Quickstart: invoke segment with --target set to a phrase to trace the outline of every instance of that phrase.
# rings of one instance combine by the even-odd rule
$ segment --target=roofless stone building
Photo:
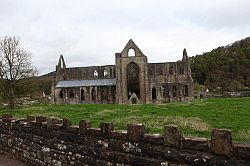
[[[132,40],[129,41],[121,53],[115,53],[115,65],[67,68],[62,54],[59,59],[58,65],[56,65],[56,76],[52,88],[52,102],[59,103],[130,103],[134,104],[139,103],[161,103],[173,101],[188,101],[193,99],[193,80],[191,76],[191,72],[189,59],[185,48],[183,51],[183,56],[181,61],[174,62],[152,63],[148,63],[147,58]],[[130,55],[132,51],[133,56]]]

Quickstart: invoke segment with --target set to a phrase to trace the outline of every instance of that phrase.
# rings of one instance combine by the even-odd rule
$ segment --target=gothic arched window
[[[132,63],[129,64],[127,68],[127,88],[128,100],[133,93],[135,93],[139,99],[140,97],[140,93],[139,76],[139,68],[136,64],[132,62]]]

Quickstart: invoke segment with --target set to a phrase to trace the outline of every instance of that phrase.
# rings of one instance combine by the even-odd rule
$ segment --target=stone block
[[[231,156],[233,151],[232,138],[231,131],[227,130],[219,129],[214,129],[212,130],[211,139],[211,151],[215,153],[215,154],[219,154],[224,155]]]
[[[79,133],[81,134],[85,134],[83,135],[87,134],[87,129],[91,127],[90,123],[89,122],[85,120],[81,120],[79,123]]]
[[[144,125],[138,124],[129,124],[127,127],[127,138],[128,140],[137,142],[142,141],[143,136],[145,132],[145,130]]]
[[[165,125],[164,139],[164,143],[167,145],[178,147],[182,146],[181,145],[181,141],[183,140],[183,135],[181,130],[175,125],[167,125],[166,127]]]
[[[101,136],[106,138],[110,138],[111,136],[111,130],[112,132],[114,128],[112,123],[101,123],[100,126],[101,132]]]
[[[88,128],[87,131],[87,135],[93,136],[96,137],[100,137],[101,130],[98,128]]]
[[[144,134],[143,141],[143,142],[148,143],[154,144],[157,145],[163,145],[164,143],[164,137],[162,135],[158,134]]]
[[[30,123],[31,123],[31,122],[36,120],[35,116],[27,116],[27,122]]]
[[[10,114],[5,114],[4,115],[3,114],[1,118],[3,119],[7,119],[12,118],[14,117]]]
[[[111,138],[118,139],[126,140],[127,138],[127,131],[123,130],[124,131],[111,131]]]
[[[73,126],[68,126],[67,129],[68,132],[77,133],[79,133],[79,126],[75,125],[71,125]]]
[[[64,117],[62,127],[63,129],[67,129],[70,125],[71,127],[71,124],[70,119],[69,121],[66,117],[65,119]]]
[[[56,124],[62,124],[62,120],[58,118],[54,117],[51,117],[47,118],[47,126],[48,128],[52,128],[52,126],[54,126]]]
[[[237,147],[238,152],[238,156],[241,158],[248,158],[250,161],[250,144],[238,144]]]
[[[202,150],[206,151],[209,150],[209,141],[207,139],[203,138],[193,138],[187,137],[189,138],[184,138],[182,141],[182,148],[185,148],[183,149],[188,148],[189,150],[189,148],[193,149]]]
[[[37,116],[36,118],[37,124],[38,126],[42,126],[42,122],[46,122],[47,120],[47,118],[42,116]]]

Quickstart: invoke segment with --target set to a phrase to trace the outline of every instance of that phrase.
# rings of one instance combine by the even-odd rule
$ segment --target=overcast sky
[[[250,0],[170,0],[172,1],[164,0],[0,0],[0,36],[16,36],[20,37],[22,45],[25,49],[32,53],[32,61],[38,69],[40,74],[44,74],[54,70],[60,54],[63,54],[67,67],[115,64],[115,53],[122,51],[129,39],[133,40],[147,57],[149,62],[163,62],[181,60],[183,48],[186,48],[189,56],[193,56],[233,42],[250,36]]]

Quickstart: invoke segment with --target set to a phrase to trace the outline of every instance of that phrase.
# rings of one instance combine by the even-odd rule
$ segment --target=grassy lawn
[[[210,137],[210,130],[213,128],[219,128],[230,129],[233,133],[233,139],[237,141],[250,142],[250,98],[229,98],[225,99],[219,98],[221,99],[208,99],[203,101],[183,102],[177,102],[158,105],[149,104],[143,105],[127,105],[107,104],[67,105],[43,105],[21,106],[13,110],[9,110],[6,108],[0,106],[0,115],[7,113],[11,113],[16,117],[25,117],[28,115],[33,115],[54,116],[63,118],[66,117],[71,120],[73,124],[78,124],[81,119],[85,119],[91,121],[93,127],[99,127],[99,122],[112,122],[116,130],[126,129],[126,124],[133,123],[140,123],[144,124],[148,132],[153,133],[162,133],[164,125],[169,124],[177,124],[183,131],[185,136],[189,136]]]

